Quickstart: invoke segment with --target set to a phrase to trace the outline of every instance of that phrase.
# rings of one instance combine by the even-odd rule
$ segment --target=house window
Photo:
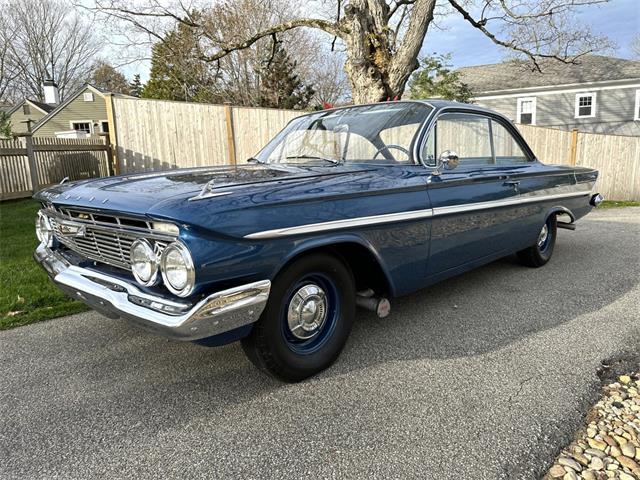
[[[85,92],[83,95],[83,100],[86,102],[93,102],[94,100],[94,96],[92,92]]]
[[[596,93],[580,93],[575,95],[575,118],[582,118],[595,117],[596,105]]]
[[[109,125],[108,121],[104,120],[106,121],[100,121],[100,131],[103,133],[109,133]]]
[[[535,125],[536,123],[536,97],[528,97],[524,98],[517,98],[517,123]]]
[[[25,103],[22,107],[22,111],[24,115],[30,115],[30,107],[29,105]]]
[[[636,90],[635,102],[634,115],[634,120],[636,121],[640,121],[640,90]]]
[[[71,126],[73,130],[84,132],[88,134],[92,133],[91,132],[91,122],[71,122]]]

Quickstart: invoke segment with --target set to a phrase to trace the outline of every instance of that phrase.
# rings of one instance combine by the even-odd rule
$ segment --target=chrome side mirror
[[[446,150],[441,154],[439,158],[439,163],[445,168],[443,169],[451,170],[455,168],[459,165],[459,158],[456,152],[450,150]]]
[[[449,150],[443,151],[437,161],[436,170],[432,173],[435,175],[440,175],[443,169],[450,170],[455,169],[459,164],[459,158],[457,153],[453,151]]]

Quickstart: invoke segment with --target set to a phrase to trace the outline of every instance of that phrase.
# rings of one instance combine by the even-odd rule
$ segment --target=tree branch
[[[341,17],[342,0],[337,0],[337,7],[336,24],[339,24]],[[337,40],[338,37],[334,35],[331,45],[331,52],[333,52],[335,48],[335,44]]]
[[[396,0],[396,1],[393,7],[391,7],[388,17],[389,19],[393,17],[393,16],[401,6],[405,6],[412,5],[414,4],[416,0]]]
[[[242,50],[250,47],[260,39],[297,28],[306,27],[319,29],[338,37],[342,37],[344,32],[338,25],[324,20],[318,19],[305,18],[303,19],[298,19],[282,23],[263,30],[255,34],[243,42],[226,44],[220,45],[218,51],[203,58],[207,61],[213,61],[221,58],[234,51]]]
[[[568,60],[567,49],[564,57],[556,54],[546,54],[538,52],[533,52],[529,49],[518,45],[515,41],[506,41],[500,39],[486,28],[487,19],[475,20],[468,11],[463,8],[456,0],[449,0],[449,2],[463,17],[466,20],[474,27],[479,30],[495,44],[505,47],[517,52],[521,53],[530,59],[537,71],[541,72],[542,70],[538,59],[553,59],[565,63],[575,63],[575,59],[589,52],[584,52]],[[545,12],[540,13],[542,14],[528,16],[529,19],[534,18],[541,18]],[[505,10],[510,17],[515,18],[519,17],[509,10]],[[593,3],[599,3],[604,0],[594,0]],[[547,16],[550,13],[546,12]]]
[[[395,91],[402,91],[410,74],[418,67],[418,63],[417,58],[421,48],[429,25],[433,19],[433,14],[436,0],[416,0],[413,6],[408,26],[402,42],[392,60],[390,80]]]

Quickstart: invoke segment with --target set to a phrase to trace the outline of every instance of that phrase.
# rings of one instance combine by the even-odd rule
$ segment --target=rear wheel
[[[313,254],[301,258],[288,266],[274,280],[266,308],[249,337],[243,339],[242,346],[249,359],[260,369],[282,380],[293,382],[300,381],[330,366],[339,355],[349,335],[355,313],[355,291],[353,278],[349,269],[336,257],[326,254]]]
[[[517,253],[519,260],[523,265],[535,268],[545,265],[551,258],[554,248],[557,235],[557,224],[556,215],[550,215],[541,229],[535,244]]]

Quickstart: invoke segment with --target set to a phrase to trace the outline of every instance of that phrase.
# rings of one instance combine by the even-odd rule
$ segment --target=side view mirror
[[[436,167],[435,175],[439,175],[443,169],[450,170],[455,169],[459,164],[459,158],[457,153],[453,151],[449,150],[443,151],[438,159]]]

